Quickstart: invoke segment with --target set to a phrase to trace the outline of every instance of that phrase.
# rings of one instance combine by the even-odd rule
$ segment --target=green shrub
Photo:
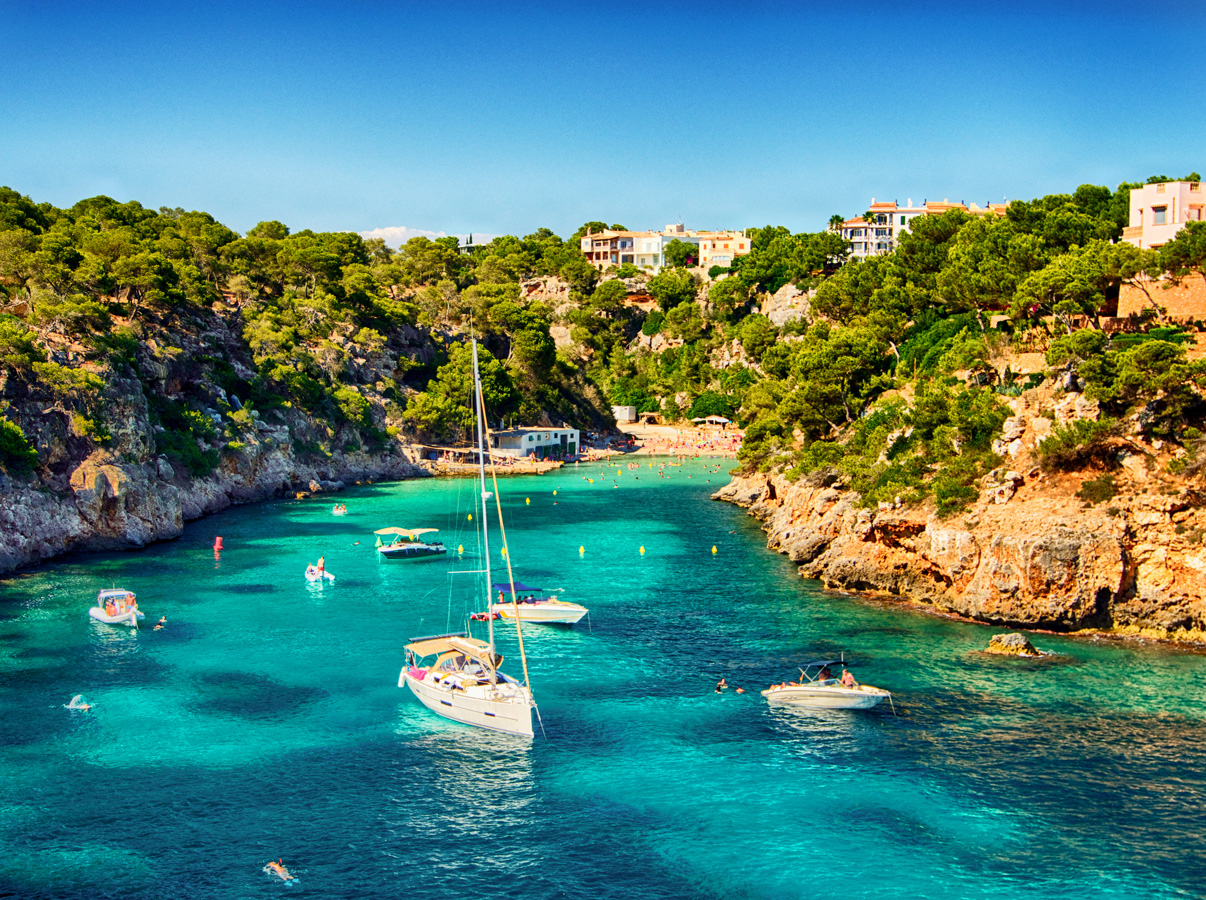
[[[1056,426],[1051,436],[1043,440],[1037,447],[1042,467],[1047,471],[1080,469],[1092,464],[1110,464],[1108,440],[1116,433],[1118,423],[1114,419],[1104,418],[1096,421],[1077,420],[1062,426]]]
[[[660,332],[664,322],[665,316],[661,310],[654,309],[646,316],[641,329],[643,335],[652,336]]]
[[[19,426],[5,418],[0,418],[0,465],[6,473],[25,474],[31,472],[38,462],[38,453],[30,443]]]
[[[1076,497],[1089,504],[1093,505],[1113,499],[1116,494],[1116,485],[1112,475],[1103,475],[1097,478],[1086,480],[1077,492]]]

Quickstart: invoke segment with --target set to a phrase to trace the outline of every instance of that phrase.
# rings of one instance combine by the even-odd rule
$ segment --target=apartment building
[[[586,235],[581,240],[581,250],[590,262],[602,270],[614,265],[629,263],[656,273],[665,265],[665,248],[675,240],[694,245],[699,250],[695,264],[707,268],[715,265],[730,266],[735,258],[750,251],[751,240],[739,231],[690,231],[681,223],[669,225],[662,231],[649,231],[639,232],[606,230],[600,233]]]
[[[987,204],[986,208],[975,204],[953,203],[947,199],[940,201],[926,201],[915,207],[910,197],[904,207],[895,202],[877,202],[873,197],[868,211],[872,218],[859,217],[848,219],[839,226],[840,234],[851,243],[851,258],[859,259],[889,253],[896,248],[900,236],[918,216],[943,214],[953,209],[959,209],[972,214],[1003,214],[1008,204]]]
[[[1123,240],[1133,244],[1142,249],[1150,249],[1159,247],[1171,240],[1188,221],[1202,221],[1205,202],[1201,182],[1179,181],[1148,184],[1130,191],[1129,227],[1123,229]]]

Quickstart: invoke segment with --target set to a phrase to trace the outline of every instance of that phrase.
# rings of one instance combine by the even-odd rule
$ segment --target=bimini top
[[[513,585],[516,594],[529,593],[536,593],[542,591],[542,588],[529,586],[517,581]],[[512,585],[509,583],[493,583],[493,590],[505,593],[510,593]]]
[[[836,666],[843,666],[848,668],[853,666],[852,661],[839,659],[837,660],[818,660],[809,662],[805,664],[804,668],[822,668]]]
[[[502,662],[502,654],[491,653],[490,646],[486,642],[466,636],[463,632],[454,634],[417,639],[406,645],[405,649],[414,653],[418,658],[455,651],[473,659],[492,669],[496,669]]]
[[[378,529],[374,533],[380,535],[392,534],[402,536],[414,540],[419,536],[424,534],[438,532],[437,528],[430,528],[408,529],[396,527],[386,527],[388,528]]]

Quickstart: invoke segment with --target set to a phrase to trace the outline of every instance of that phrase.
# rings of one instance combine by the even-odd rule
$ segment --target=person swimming
[[[90,710],[93,706],[87,702],[82,694],[77,694],[72,697],[68,704],[64,704],[64,708],[75,710]]]
[[[270,861],[262,870],[269,874],[273,874],[281,878],[286,883],[298,880],[288,870],[283,864],[283,858],[276,861]]]

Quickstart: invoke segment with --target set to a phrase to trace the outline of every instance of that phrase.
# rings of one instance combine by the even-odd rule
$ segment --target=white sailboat
[[[487,621],[488,641],[480,641],[463,632],[414,639],[406,645],[406,662],[399,675],[398,687],[407,687],[422,704],[437,714],[462,723],[529,737],[533,735],[533,712],[535,705],[529,683],[521,629],[516,621],[520,653],[524,671],[523,683],[501,672],[502,656],[495,651],[493,621],[492,616]],[[493,492],[486,491],[485,470],[486,449],[483,434],[485,412],[478,365],[477,344],[473,340],[474,403],[478,451],[481,512],[479,519],[485,552],[484,587],[487,604],[491,582],[487,501],[495,496],[504,549],[506,538],[495,483]],[[515,590],[507,552],[508,582]],[[435,660],[425,665],[423,661],[431,657]]]

